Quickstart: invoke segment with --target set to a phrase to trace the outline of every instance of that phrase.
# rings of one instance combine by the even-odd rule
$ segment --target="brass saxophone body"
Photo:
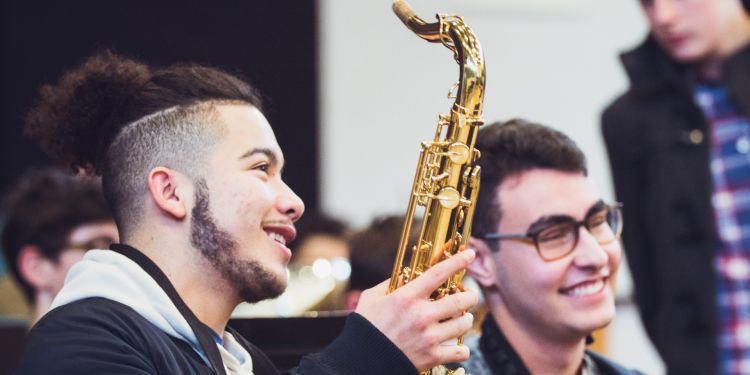
[[[392,291],[415,278],[436,263],[463,250],[470,236],[472,220],[480,183],[480,168],[475,164],[481,154],[474,147],[479,126],[483,125],[482,115],[485,87],[485,64],[480,44],[471,30],[459,16],[437,14],[438,22],[426,23],[402,0],[395,0],[392,9],[405,25],[420,37],[430,42],[441,43],[452,51],[460,69],[459,81],[452,91],[455,101],[448,115],[440,115],[434,139],[422,142],[417,169],[414,180],[389,288]],[[461,283],[465,270],[448,278],[433,294],[432,298],[437,299],[462,289]],[[424,208],[418,240],[411,248],[411,256],[408,265],[404,263],[411,230],[417,206]],[[462,345],[462,336],[457,341]]]

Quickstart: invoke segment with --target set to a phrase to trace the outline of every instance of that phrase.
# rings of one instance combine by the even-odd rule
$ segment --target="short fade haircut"
[[[74,170],[82,168],[90,173],[102,175],[105,196],[112,208],[121,236],[127,236],[128,229],[137,226],[142,212],[142,204],[137,198],[147,193],[146,176],[155,165],[176,169],[196,181],[205,170],[206,152],[219,141],[226,130],[215,107],[221,104],[247,104],[262,111],[260,94],[250,85],[236,76],[216,68],[192,63],[182,63],[158,69],[136,60],[120,56],[110,51],[104,51],[91,56],[79,66],[64,73],[55,85],[45,85],[40,89],[41,99],[26,117],[26,134],[36,139],[54,160]]]
[[[85,176],[74,176],[54,168],[47,168],[28,171],[4,197],[2,211],[6,221],[2,233],[2,247],[9,267],[29,301],[33,300],[34,290],[21,276],[18,267],[18,254],[25,245],[36,245],[47,259],[57,261],[60,254],[68,244],[69,236],[75,228],[81,225],[113,220],[103,195],[99,179]]]
[[[496,122],[482,127],[478,133],[476,148],[482,152],[478,164],[481,168],[481,181],[472,230],[477,237],[487,233],[495,232],[502,217],[502,210],[497,195],[498,188],[506,179],[533,169],[550,169],[587,175],[586,158],[575,142],[563,133],[546,126],[520,119],[514,119],[504,122]]]

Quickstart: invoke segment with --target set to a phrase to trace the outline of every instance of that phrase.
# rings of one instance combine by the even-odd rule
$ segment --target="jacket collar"
[[[490,370],[492,374],[511,374],[526,375],[530,374],[523,362],[506,338],[496,323],[491,314],[488,314],[483,323],[481,328],[482,334],[479,342],[479,346]]]
[[[657,93],[663,90],[677,88],[689,91],[690,80],[684,79],[690,70],[690,65],[682,64],[674,61],[658,44],[650,34],[639,46],[622,54],[620,58],[631,83],[631,90],[642,93]],[[746,96],[750,96],[750,43],[727,59],[722,66],[722,82],[730,86],[737,85],[737,92],[741,92]]]
[[[214,339],[214,334],[210,327],[201,322],[190,309],[179,295],[175,288],[166,275],[153,261],[140,251],[130,246],[123,244],[112,244],[110,249],[128,258],[137,264],[147,273],[151,276],[164,291],[173,303],[180,313],[186,320],[195,334],[203,351],[207,358],[210,366],[216,374],[222,375],[226,375],[221,355]]]
[[[620,58],[631,83],[631,89],[640,93],[657,93],[663,90],[677,86],[683,89],[688,89],[686,81],[684,78],[688,71],[688,67],[677,63],[669,57],[650,35],[638,46],[632,50],[621,54]]]

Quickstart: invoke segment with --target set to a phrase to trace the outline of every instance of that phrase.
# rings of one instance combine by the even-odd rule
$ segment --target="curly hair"
[[[501,219],[502,213],[497,197],[497,190],[505,179],[529,170],[538,168],[581,173],[587,176],[586,158],[575,142],[563,133],[548,127],[521,119],[513,119],[506,122],[496,122],[481,128],[477,137],[476,148],[482,152],[478,164],[481,168],[480,189],[473,224],[472,232],[479,234],[494,232]]]
[[[191,177],[199,177],[205,167],[205,152],[221,138],[225,128],[220,123],[215,104],[248,104],[262,110],[260,94],[252,86],[235,76],[216,68],[190,63],[177,64],[161,69],[153,69],[144,63],[117,55],[109,50],[92,55],[79,66],[64,73],[56,84],[43,86],[40,91],[40,100],[27,115],[25,133],[40,142],[44,150],[57,162],[75,170],[81,168],[91,173],[101,175],[105,196],[109,202],[121,232],[138,222],[142,209],[138,197],[146,191],[145,180],[149,170],[159,165],[179,170]]]
[[[102,193],[101,185],[98,178],[83,176],[74,176],[54,168],[31,170],[22,176],[3,199],[3,212],[5,223],[2,234],[2,246],[8,266],[29,299],[33,297],[34,289],[20,276],[17,261],[21,248],[27,245],[36,245],[45,257],[56,260],[67,244],[68,238],[74,229],[80,225],[111,220],[112,216]]]

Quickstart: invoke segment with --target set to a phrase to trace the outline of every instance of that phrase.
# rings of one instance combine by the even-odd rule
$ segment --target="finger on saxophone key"
[[[472,327],[474,319],[473,314],[467,312],[455,318],[443,322],[442,325],[445,327],[444,334],[447,338],[440,343],[440,346],[459,346],[457,338],[469,332]]]
[[[468,267],[475,257],[475,251],[468,249],[438,263],[427,270],[417,278],[405,285],[404,288],[409,288],[415,291],[420,295],[429,296],[442,284],[451,276]]]

